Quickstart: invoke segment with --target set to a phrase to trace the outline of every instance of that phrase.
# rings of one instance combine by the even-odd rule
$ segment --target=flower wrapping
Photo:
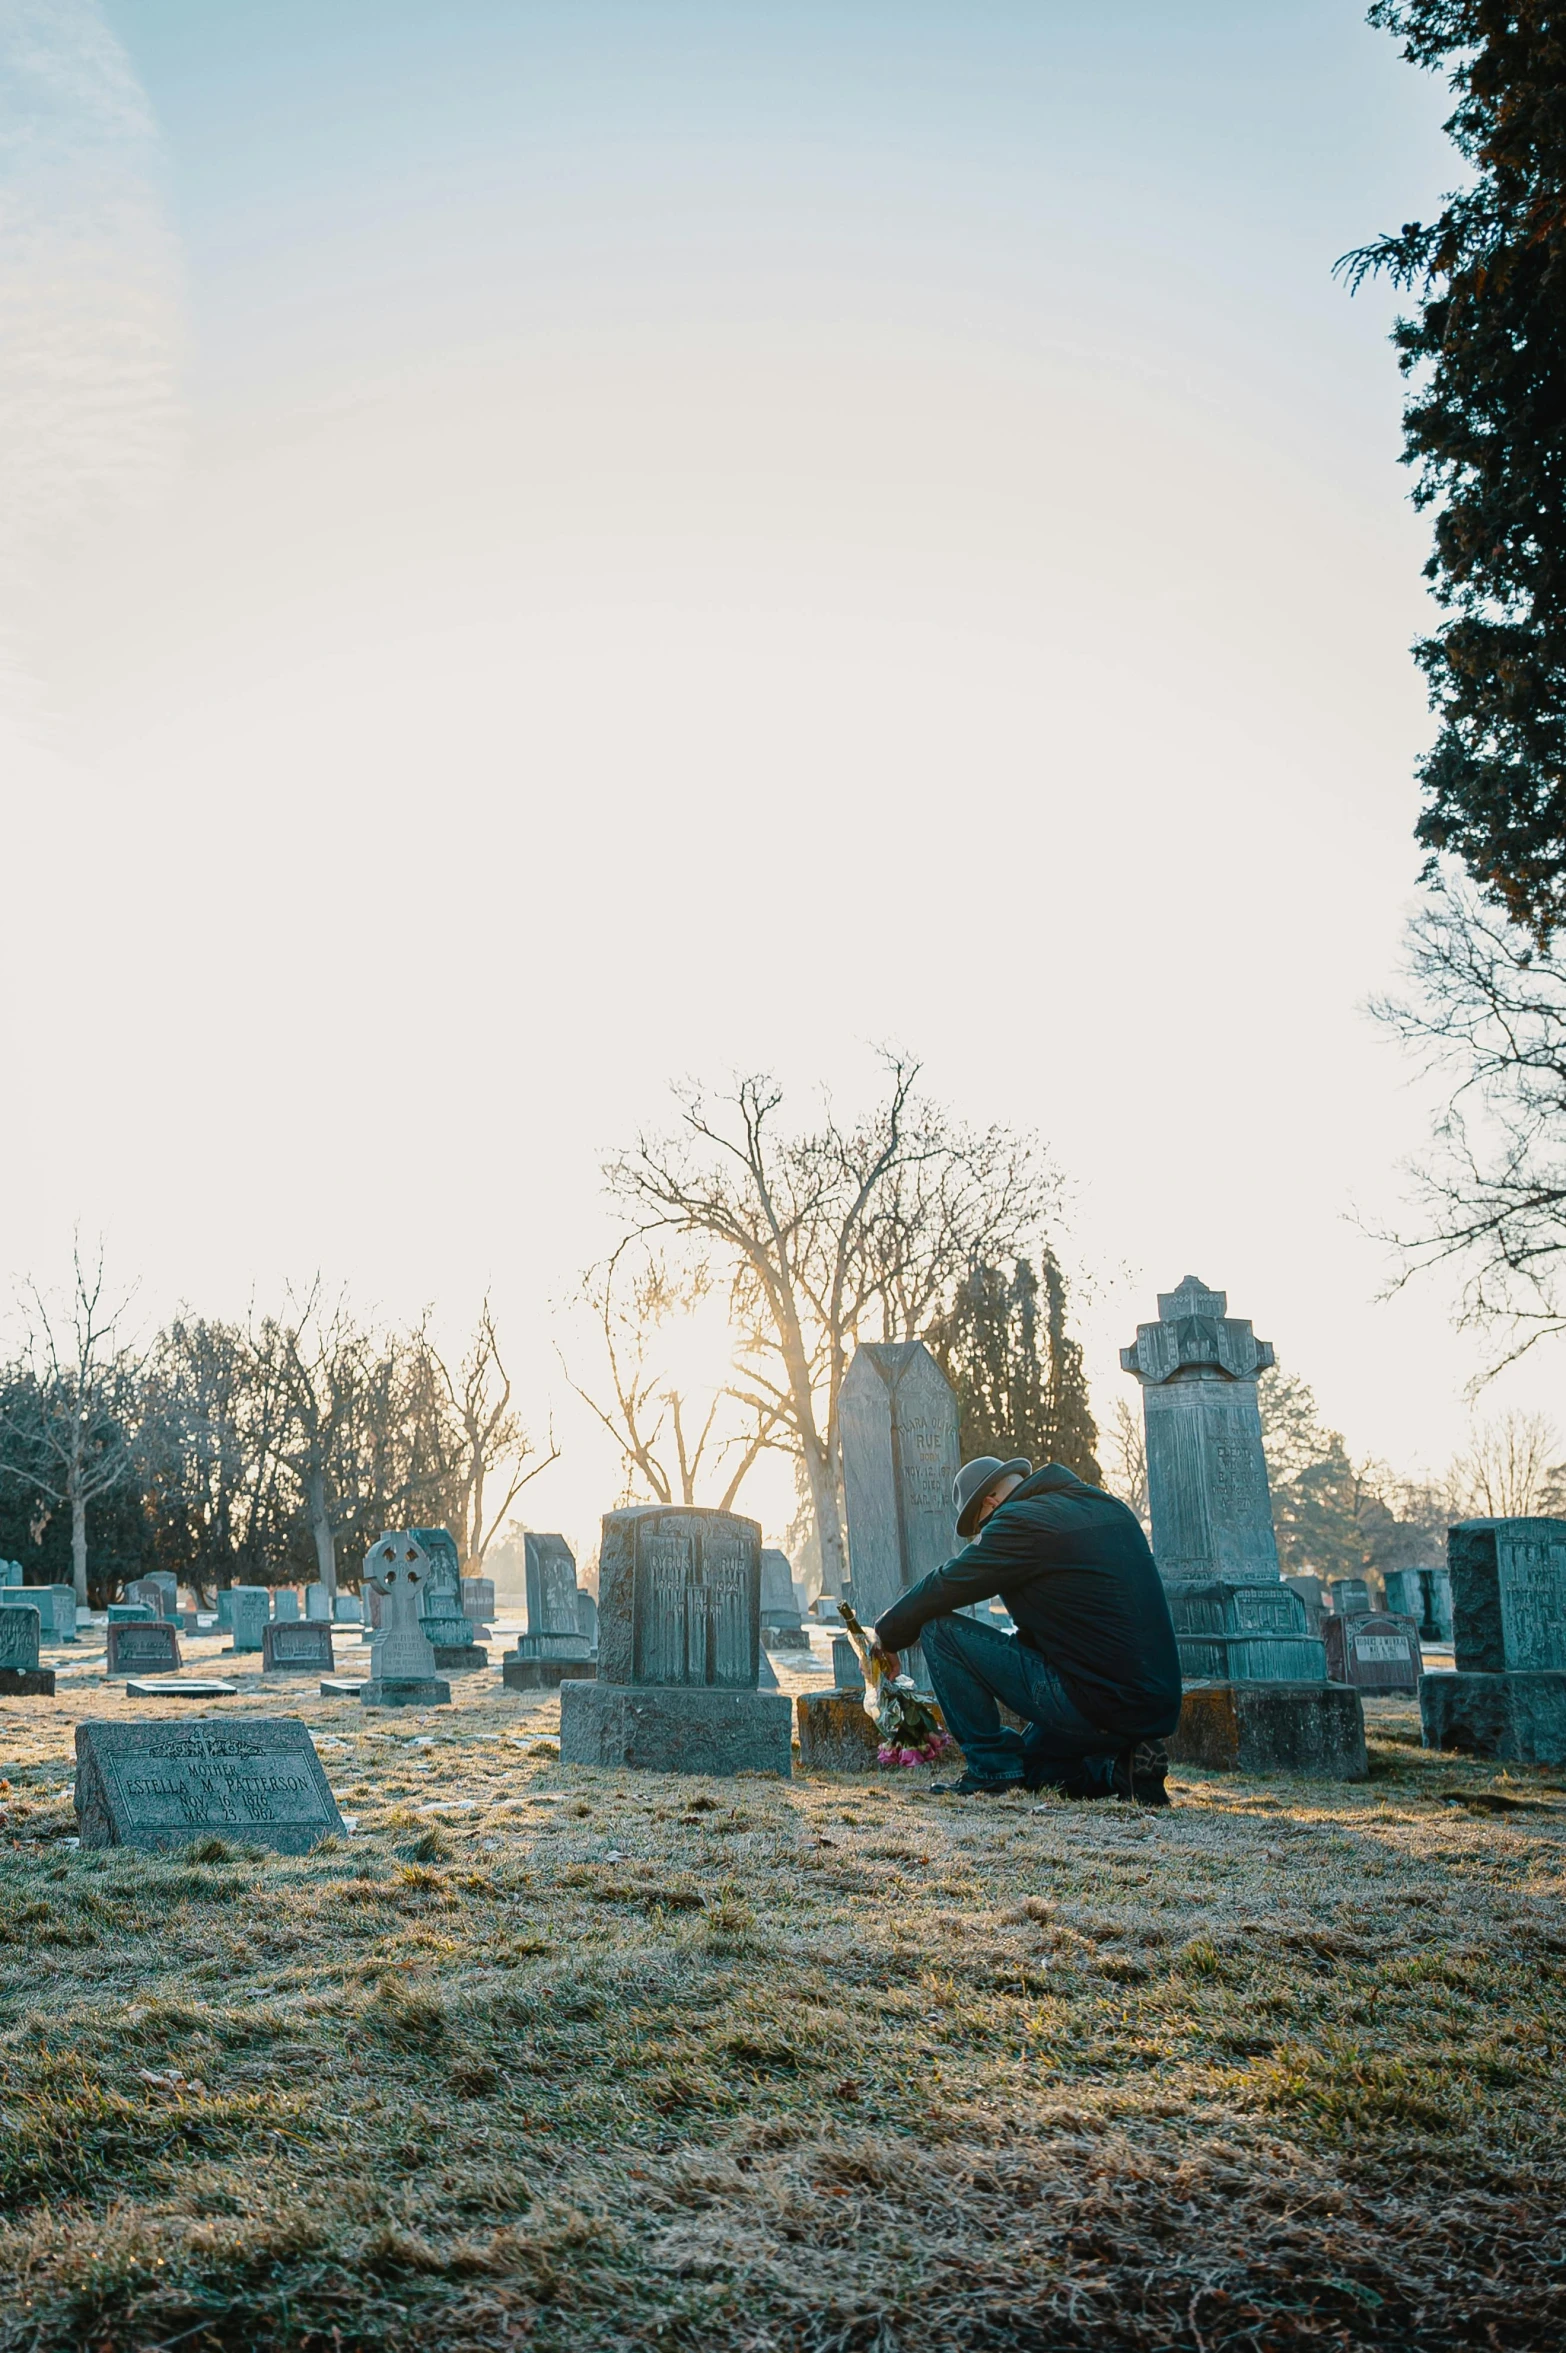
[[[933,1707],[919,1696],[910,1676],[887,1674],[884,1662],[847,1602],[839,1602],[839,1613],[865,1675],[865,1708],[877,1725],[880,1736],[877,1761],[885,1768],[907,1768],[936,1761],[954,1745]]]

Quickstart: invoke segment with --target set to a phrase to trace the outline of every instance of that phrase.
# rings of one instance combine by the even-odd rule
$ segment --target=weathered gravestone
[[[1425,1744],[1510,1762],[1566,1764],[1566,1519],[1534,1517],[1465,1521],[1448,1532],[1448,1568],[1452,1591],[1455,1670],[1422,1676],[1419,1691]]]
[[[308,1621],[329,1622],[332,1617],[332,1595],[324,1582],[314,1581],[305,1587],[305,1616]]]
[[[767,1648],[809,1650],[809,1642],[796,1601],[791,1565],[785,1553],[775,1548],[763,1548],[761,1555],[761,1640]]]
[[[159,1619],[148,1623],[112,1624],[108,1627],[106,1675],[110,1680],[129,1675],[157,1674],[178,1670],[182,1663],[177,1629],[170,1621]]]
[[[1368,1583],[1363,1578],[1341,1578],[1329,1580],[1328,1590],[1332,1614],[1343,1619],[1369,1614],[1373,1605]]]
[[[56,1691],[54,1670],[39,1667],[40,1614],[35,1607],[13,1605],[0,1610],[0,1694],[11,1696],[50,1696]]]
[[[177,1590],[174,1579],[163,1572],[143,1577],[128,1584],[125,1588],[126,1602],[147,1604],[158,1617],[173,1622],[177,1615]]]
[[[225,1655],[262,1652],[265,1627],[270,1623],[270,1589],[263,1586],[236,1586],[229,1589],[231,1610],[230,1625],[232,1641]]]
[[[747,1770],[791,1774],[792,1705],[784,1694],[757,1689],[760,1655],[760,1528],[754,1521],[723,1511],[654,1506],[609,1513],[604,1520],[600,1560],[598,1676],[595,1681],[569,1680],[561,1683],[561,1762],[726,1775]]]
[[[216,1608],[217,1626],[220,1631],[231,1631],[233,1620],[233,1606],[234,1588],[230,1585],[219,1586],[216,1595]]]
[[[502,1670],[503,1685],[514,1690],[555,1689],[567,1680],[591,1679],[596,1672],[590,1639],[581,1632],[575,1558],[563,1535],[528,1531],[523,1535],[528,1625],[514,1652],[504,1654]]]
[[[331,1616],[334,1622],[342,1624],[361,1624],[363,1616],[363,1606],[361,1597],[354,1594],[339,1593],[333,1596]]]
[[[344,1827],[307,1729],[299,1719],[218,1721],[204,1718],[181,1724],[84,1722],[76,1728],[76,1809],[83,1848],[123,1846],[147,1850],[171,1850],[206,1836],[220,1836],[286,1853],[303,1853]]]
[[[36,1608],[39,1614],[41,1638],[47,1642],[74,1642],[76,1638],[76,1598],[74,1588],[68,1585],[0,1587],[0,1607],[17,1606]]]
[[[1451,1580],[1446,1570],[1436,1567],[1420,1566],[1384,1572],[1387,1606],[1392,1614],[1415,1618],[1422,1643],[1445,1644],[1453,1639]]]
[[[923,1342],[861,1344],[857,1349],[842,1384],[840,1414],[850,1587],[854,1610],[867,1630],[909,1588],[961,1550],[951,1492],[960,1461],[957,1400],[950,1384]],[[928,1685],[921,1652],[915,1644],[903,1652],[904,1669],[922,1686]]]
[[[495,1580],[482,1577],[460,1579],[460,1588],[463,1613],[477,1629],[486,1633],[496,1614]]]
[[[1312,1635],[1319,1636],[1326,1603],[1326,1585],[1324,1580],[1312,1574],[1298,1574],[1284,1577],[1282,1581],[1287,1588],[1298,1596],[1304,1605],[1307,1631]]]
[[[584,1587],[579,1587],[577,1594],[577,1619],[578,1631],[589,1644],[591,1651],[596,1654],[598,1635],[598,1610],[596,1596]]]
[[[154,1622],[160,1614],[155,1605],[149,1602],[135,1601],[108,1604],[105,1615],[107,1625]]]
[[[1323,1619],[1329,1673],[1335,1681],[1353,1684],[1363,1692],[1414,1694],[1418,1689],[1422,1663],[1417,1622],[1413,1618],[1370,1611],[1351,1615],[1331,1615]]]
[[[801,1767],[807,1771],[866,1772],[878,1768],[879,1729],[864,1707],[864,1678],[858,1655],[846,1635],[838,1635],[832,1643],[833,1689],[800,1695],[796,1703]]]
[[[488,1665],[488,1652],[477,1643],[475,1627],[462,1608],[460,1557],[450,1530],[438,1528],[410,1530],[413,1539],[422,1547],[430,1562],[429,1581],[423,1596],[424,1631],[433,1648],[436,1666],[443,1671],[474,1672]]]
[[[422,1603],[432,1568],[430,1558],[410,1531],[382,1537],[365,1558],[365,1585],[381,1598],[381,1619],[372,1648],[370,1677],[358,1687],[362,1704],[388,1706],[450,1704],[450,1684],[436,1675],[435,1651],[426,1634]]]
[[[24,1584],[24,1573],[23,1564],[13,1561],[0,1562],[0,1585],[19,1587]]]
[[[291,1587],[278,1587],[273,1594],[273,1623],[277,1624],[298,1622],[301,1618],[300,1602],[298,1592]]]
[[[296,1620],[268,1624],[263,1633],[263,1674],[332,1674],[334,1667],[331,1626],[325,1624]]]
[[[1357,1690],[1327,1680],[1324,1644],[1310,1628],[1305,1600],[1280,1579],[1260,1421],[1256,1381],[1275,1361],[1271,1344],[1256,1339],[1249,1320],[1228,1317],[1226,1295],[1189,1276],[1173,1293],[1158,1295],[1159,1321],[1139,1326],[1135,1344],[1121,1351],[1121,1365],[1139,1381],[1143,1397],[1153,1549],[1166,1590],[1187,1686],[1179,1726],[1169,1745],[1172,1759],[1219,1769],[1304,1772],[1354,1780],[1368,1776],[1362,1706]]]

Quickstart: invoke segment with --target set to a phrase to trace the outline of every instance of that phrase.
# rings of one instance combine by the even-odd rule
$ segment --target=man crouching
[[[962,1779],[939,1787],[964,1795],[1053,1786],[1072,1796],[1118,1796],[1154,1806],[1168,1805],[1163,1740],[1176,1727],[1182,1702],[1178,1650],[1160,1577],[1140,1522],[1127,1506],[1054,1462],[1033,1473],[1028,1461],[982,1457],[963,1466],[953,1486],[963,1551],[909,1589],[874,1625],[875,1645],[889,1659],[918,1639],[948,1728],[967,1758]],[[1018,1629],[1015,1636],[956,1612],[999,1595]],[[1027,1723],[1026,1736],[1000,1724],[999,1701]]]

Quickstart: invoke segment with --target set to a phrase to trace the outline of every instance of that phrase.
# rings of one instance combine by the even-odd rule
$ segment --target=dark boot
[[[1124,1800],[1151,1808],[1168,1807],[1171,1803],[1166,1787],[1167,1751],[1163,1741],[1145,1741],[1121,1750],[1115,1758],[1112,1794]]]
[[[962,1796],[1021,1794],[1027,1785],[1021,1778],[1007,1779],[977,1777],[966,1769],[959,1780],[931,1784],[931,1794],[950,1794]]]

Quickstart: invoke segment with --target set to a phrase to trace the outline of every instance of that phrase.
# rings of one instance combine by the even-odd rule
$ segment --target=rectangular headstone
[[[349,1624],[362,1624],[363,1612],[361,1597],[351,1594],[339,1594],[334,1597],[332,1615],[334,1622]]]
[[[1189,1275],[1172,1293],[1158,1295],[1159,1321],[1138,1326],[1135,1345],[1121,1350],[1121,1364],[1142,1386],[1153,1548],[1160,1572],[1167,1581],[1219,1579],[1249,1586],[1277,1580],[1279,1571],[1257,1393],[1258,1376],[1276,1361],[1271,1343],[1256,1340],[1251,1321],[1227,1315],[1227,1296]]]
[[[268,1625],[263,1632],[263,1674],[332,1674],[334,1667],[332,1632],[330,1625],[299,1620]]]
[[[268,1588],[257,1586],[237,1586],[229,1589],[231,1611],[232,1653],[261,1652],[264,1631],[270,1620],[270,1593]]]
[[[172,1849],[211,1834],[288,1853],[306,1853],[326,1835],[343,1833],[343,1824],[304,1722],[242,1718],[224,1723],[207,1718],[185,1723],[85,1722],[76,1727],[76,1806],[83,1848],[125,1846],[151,1851]]]
[[[530,1634],[563,1635],[579,1633],[575,1557],[562,1535],[529,1531],[523,1536],[527,1602],[527,1629]]]
[[[577,1594],[577,1620],[579,1635],[592,1647],[596,1647],[598,1636],[598,1608],[595,1596],[585,1588],[579,1588]]]
[[[75,1641],[76,1599],[74,1588],[67,1586],[18,1586],[0,1589],[0,1609],[11,1607],[35,1608],[39,1614],[41,1637],[46,1642]]]
[[[290,1623],[299,1621],[301,1617],[299,1595],[295,1589],[288,1587],[280,1587],[275,1590],[273,1600],[273,1623]]]
[[[1305,1602],[1279,1579],[1248,1586],[1217,1579],[1205,1581],[1191,1579],[1168,1582],[1166,1592],[1178,1647],[1182,1677],[1186,1683],[1235,1680],[1316,1683],[1326,1679],[1327,1657],[1323,1642],[1309,1632]]]
[[[494,1619],[496,1612],[496,1594],[494,1581],[486,1576],[461,1579],[461,1595],[464,1614],[476,1623],[487,1624]]]
[[[856,1613],[867,1629],[912,1585],[943,1564],[960,1549],[952,1491],[959,1460],[957,1402],[950,1384],[923,1342],[860,1344],[844,1378],[840,1406],[850,1585]]]
[[[0,1562],[0,1585],[19,1587],[24,1584],[24,1572],[22,1563],[12,1561]]]
[[[1331,1579],[1328,1586],[1332,1614],[1344,1618],[1370,1613],[1373,1605],[1368,1584],[1363,1578]]]
[[[1463,1522],[1449,1530],[1448,1546],[1457,1670],[1494,1673],[1566,1670],[1566,1520],[1537,1517]]]
[[[148,1624],[110,1624],[107,1635],[107,1674],[111,1679],[130,1674],[155,1674],[179,1669],[181,1662],[178,1634],[173,1622],[159,1619]]]
[[[310,1621],[330,1621],[332,1613],[331,1597],[324,1583],[317,1581],[308,1585],[305,1590],[305,1616]]]
[[[1417,1693],[1422,1666],[1417,1621],[1409,1617],[1357,1612],[1350,1616],[1331,1615],[1323,1621],[1329,1674],[1333,1681],[1352,1684],[1364,1691]]]
[[[634,1535],[632,1684],[755,1689],[759,1673],[759,1545],[748,1544],[743,1529],[703,1526],[684,1513],[685,1526],[640,1524]]]
[[[160,1613],[153,1604],[146,1602],[122,1602],[109,1604],[106,1611],[106,1620],[109,1625],[154,1622]]]
[[[0,1667],[23,1674],[38,1670],[41,1627],[41,1617],[36,1605],[12,1602],[0,1610]]]

